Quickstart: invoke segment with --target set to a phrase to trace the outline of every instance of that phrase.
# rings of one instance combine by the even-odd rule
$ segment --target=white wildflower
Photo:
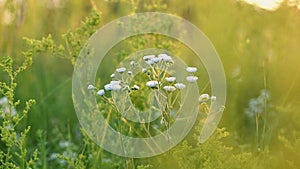
[[[117,84],[118,84],[118,85],[122,82],[118,80],[119,81],[112,81],[109,83],[113,85]]]
[[[167,62],[172,62],[172,60],[173,62],[172,57],[168,56],[170,55],[164,54],[159,54],[158,57]]]
[[[192,83],[197,81],[198,79],[198,77],[196,76],[187,76],[186,79],[188,82]]]
[[[139,90],[140,87],[138,85],[134,85],[133,88],[135,90]]]
[[[246,110],[246,114],[251,117],[257,114],[260,114],[264,112],[265,108],[270,106],[267,101],[271,98],[269,91],[268,91],[264,89],[262,90],[261,90],[260,94],[257,98],[253,98],[249,100],[248,107]]]
[[[113,91],[117,91],[121,90],[122,86],[118,84],[114,84],[112,85],[111,86]]]
[[[158,54],[158,57],[163,58],[169,56],[166,54]]]
[[[153,88],[154,87],[158,85],[159,83],[156,81],[148,81],[146,84],[146,86]]]
[[[106,92],[102,89],[97,92],[97,93],[99,96],[103,96],[105,93]]]
[[[154,56],[156,55],[147,55],[142,58],[146,61],[149,60],[150,60],[156,57]]]
[[[152,60],[147,60],[145,61],[148,65],[152,65],[156,63]]]
[[[176,79],[176,77],[167,77],[165,78],[167,82],[174,82]]]
[[[209,100],[210,98],[211,97],[207,94],[204,94],[200,95],[200,96],[198,100],[200,102],[205,102]]]
[[[192,73],[196,72],[197,70],[197,68],[195,67],[187,67],[186,70],[187,72]]]
[[[152,62],[157,63],[162,60],[162,58],[156,57],[152,58],[151,61],[154,61]]]
[[[183,89],[186,88],[186,85],[182,83],[176,83],[174,86],[179,89]]]
[[[111,76],[109,77],[114,78],[115,76],[115,74],[111,74]]]
[[[177,89],[173,86],[164,86],[163,89],[170,92],[173,91],[175,91]]]
[[[120,67],[122,68],[118,68],[115,70],[119,73],[122,73],[126,71],[126,68],[124,67]]]
[[[108,87],[107,85],[108,89],[116,91],[118,91],[122,88],[120,84],[122,82],[120,81],[111,81],[109,85]],[[106,87],[105,85],[104,88]],[[107,90],[106,88],[105,90]]]
[[[92,85],[88,85],[87,89],[89,90],[93,90],[97,88],[96,87]]]
[[[104,88],[104,89],[108,91],[113,90],[114,85],[120,85],[121,82],[119,81],[111,81],[110,83],[105,85]]]
[[[132,71],[128,71],[127,73],[128,75],[132,75]]]
[[[111,84],[106,84],[104,87],[104,89],[108,91],[112,90],[112,88]]]

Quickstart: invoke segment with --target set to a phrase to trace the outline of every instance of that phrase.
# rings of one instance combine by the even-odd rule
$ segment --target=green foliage
[[[34,125],[28,117],[35,100],[23,101],[24,94],[17,94],[22,87],[28,85],[24,80],[21,84],[18,80],[20,73],[26,74],[32,70],[26,70],[32,65],[32,56],[40,55],[60,57],[70,61],[73,66],[79,54],[86,41],[98,28],[102,22],[101,14],[95,9],[82,21],[79,28],[67,31],[57,40],[56,28],[50,35],[48,31],[39,32],[40,25],[35,25],[36,19],[23,27],[20,27],[25,16],[22,5],[13,0],[7,2],[1,9],[0,15],[6,11],[6,7],[13,17],[13,22],[8,26],[0,27],[1,31],[9,30],[9,36],[5,36],[1,39],[2,51],[18,51],[20,46],[16,37],[25,35],[29,32],[49,35],[39,40],[24,38],[28,45],[22,57],[0,56],[0,98],[7,98],[6,108],[0,107],[0,168],[103,168],[107,169],[126,168],[148,169],[152,168],[221,169],[225,168],[240,169],[299,168],[300,135],[299,118],[299,60],[297,51],[299,38],[299,12],[285,6],[273,13],[253,8],[240,2],[232,1],[225,2],[221,0],[213,1],[175,1],[153,0],[149,1],[137,0],[119,0],[108,3],[95,1],[92,7],[100,6],[106,16],[105,21],[129,13],[133,13],[149,11],[176,12],[180,15],[190,20],[203,30],[211,39],[220,54],[228,76],[229,88],[228,106],[221,125],[229,129],[218,129],[210,139],[202,145],[198,143],[201,124],[179,145],[162,155],[148,159],[131,159],[118,157],[103,150],[90,139],[84,131],[77,131],[68,125],[68,132],[61,132],[55,127],[46,130],[31,131]],[[133,51],[153,47],[178,52],[193,63],[194,61],[175,41],[158,35],[133,36],[125,43],[112,50],[113,55],[117,58],[113,61],[115,66]],[[258,117],[249,118],[244,113],[250,98],[256,98],[260,88],[267,88],[272,95],[272,108],[265,109]],[[67,6],[60,10],[49,9],[49,13],[40,11],[45,21],[39,23],[47,26],[46,21],[45,16],[51,16],[50,22],[61,16],[51,14],[62,10],[63,15],[90,8],[87,2],[70,1]],[[129,130],[128,121],[119,122],[121,117],[116,114],[109,123],[116,129],[122,128],[122,132],[131,136],[139,135]],[[147,97],[147,90],[140,98],[134,91],[130,96],[142,110],[148,106],[144,101]],[[101,102],[102,113],[107,116],[111,110],[107,104]],[[28,6],[38,10],[41,6],[28,2]],[[46,136],[53,131],[58,138],[50,138]],[[72,21],[77,23],[79,13]],[[133,128],[140,128],[143,126],[134,124]],[[73,24],[62,19],[63,24]],[[105,81],[100,79],[98,87]],[[49,120],[53,117],[50,111]],[[29,134],[36,137],[30,139]],[[73,111],[73,106],[67,110]],[[70,13],[70,8],[75,8]],[[66,123],[66,119],[60,121]]]
[[[67,59],[71,61],[72,65],[74,65],[79,54],[82,48],[85,44],[88,39],[97,29],[101,21],[100,13],[95,9],[93,9],[90,14],[86,17],[84,21],[82,21],[81,26],[73,31],[69,31],[66,33],[62,35],[62,39],[64,42],[64,44],[56,45],[51,35],[49,35],[46,37],[39,40],[24,38],[32,50],[33,53],[36,54],[43,52],[48,52],[53,56],[59,56],[63,58]]]
[[[256,161],[254,154],[250,152],[240,150],[231,146],[226,145],[224,142],[228,138],[229,134],[224,128],[222,129],[217,129],[217,130],[208,141],[203,144],[198,143],[199,135],[195,133],[193,139],[185,140],[167,153],[158,157],[154,159],[152,165],[156,168],[162,169],[165,168],[172,168],[195,169],[218,169],[229,168],[236,169],[253,168],[253,166]],[[200,125],[196,128],[200,129]]]
[[[0,123],[1,121],[0,132],[1,140],[5,148],[1,149],[0,156],[0,167],[11,168],[19,168],[23,169],[28,168],[32,168],[35,164],[38,159],[38,150],[36,149],[31,152],[32,150],[28,149],[26,142],[28,133],[30,129],[30,126],[28,126],[23,129],[17,129],[18,126],[24,118],[26,118],[31,108],[35,103],[35,100],[29,100],[25,102],[25,106],[23,110],[16,113],[15,107],[18,107],[21,102],[20,100],[15,100],[15,90],[17,86],[17,79],[18,75],[29,67],[32,63],[32,54],[29,52],[24,52],[25,59],[21,65],[16,67],[14,63],[12,58],[8,56],[0,58],[0,69],[6,73],[8,77],[8,81],[0,81],[0,96],[5,96],[2,98],[6,101],[2,104]]]

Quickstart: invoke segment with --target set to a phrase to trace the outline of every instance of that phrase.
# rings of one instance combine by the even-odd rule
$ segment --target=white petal
[[[114,84],[113,86],[112,84],[112,89],[113,91],[117,91],[121,90],[122,86],[118,84]]]
[[[147,55],[142,58],[146,61],[147,60],[149,60],[155,57],[155,55]]]
[[[186,85],[182,83],[177,83],[176,82],[175,87],[179,89],[183,89],[186,88]]]
[[[92,90],[96,89],[96,87],[92,85],[88,85],[88,89],[87,87],[88,90]]]
[[[176,77],[167,77],[165,78],[167,82],[174,82],[176,79]]]
[[[200,94],[199,100],[198,98],[199,102],[205,102],[209,100],[210,98],[211,97],[207,94],[202,94],[201,96]]]
[[[139,90],[140,87],[136,85],[133,86],[134,89]]]
[[[171,56],[170,56],[166,54],[159,54],[158,57],[167,62],[172,62],[173,61]]]
[[[156,81],[148,81],[146,84],[146,86],[150,87],[154,87],[159,84],[158,83],[157,81]]]
[[[144,61],[149,65],[152,65],[156,63],[152,60],[146,60],[148,61]]]
[[[152,62],[157,63],[162,60],[162,58],[156,57],[152,58],[151,61],[154,61]]]
[[[177,89],[173,86],[164,86],[163,89],[167,91],[175,91]]]
[[[196,76],[187,76],[186,79],[188,82],[192,83],[197,81],[198,79],[198,77]]]
[[[119,73],[122,73],[126,71],[126,68],[124,67],[120,67],[122,68],[118,68],[115,70]]]
[[[104,87],[104,89],[108,91],[112,90],[112,88],[111,84],[106,84]]]
[[[119,81],[112,80],[114,81],[110,81],[110,84],[114,85],[115,84],[120,84],[122,82],[118,80]]]
[[[105,93],[106,92],[102,89],[100,90],[96,93],[100,96],[104,95]]]
[[[193,73],[197,71],[197,68],[195,67],[187,67],[186,70],[188,72]]]

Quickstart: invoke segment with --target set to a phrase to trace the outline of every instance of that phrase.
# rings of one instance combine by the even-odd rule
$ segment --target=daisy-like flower
[[[120,85],[121,81],[112,81],[110,82],[111,88],[111,90],[116,91],[117,91],[121,90],[122,86]]]
[[[127,73],[128,75],[132,75],[132,71],[128,71]]]
[[[104,89],[108,91],[112,90],[112,88],[111,84],[106,84],[104,87]]]
[[[111,86],[113,91],[117,91],[121,90],[122,86],[118,84],[114,84],[112,85]]]
[[[187,72],[192,73],[196,72],[197,70],[197,68],[195,67],[187,67],[186,70]]]
[[[104,88],[104,89],[108,91],[113,90],[115,90],[122,87],[120,85],[121,81],[111,81],[110,83],[105,85]]]
[[[169,56],[166,54],[158,54],[159,59],[160,58],[163,58]]]
[[[216,96],[211,96],[210,100],[211,98],[211,101],[216,101]]]
[[[179,89],[181,90],[182,89],[186,88],[186,85],[182,83],[176,83],[174,86]]]
[[[146,84],[146,86],[151,87],[151,88],[156,87],[159,83],[156,81],[148,81]]]
[[[102,89],[97,92],[97,93],[99,96],[103,96],[105,93],[106,92]]]
[[[146,61],[149,60],[150,60],[156,57],[154,56],[156,55],[147,55],[142,58]]]
[[[88,85],[87,89],[89,90],[93,90],[97,88],[96,87],[92,85]]]
[[[200,103],[208,101],[210,98],[211,97],[207,94],[203,94],[199,96],[201,97],[198,98],[198,100]]]
[[[123,73],[127,70],[126,69],[125,67],[120,67],[122,68],[118,68],[115,70],[119,73]]]
[[[173,62],[172,57],[168,56],[170,55],[164,54],[159,54],[158,57],[167,62],[172,62],[172,60]]]
[[[111,76],[109,77],[114,78],[115,76],[115,74],[111,74]]]
[[[136,85],[135,85],[131,88],[134,90],[139,90],[140,87]]]
[[[164,86],[163,89],[170,92],[175,91],[177,89],[173,86]]]
[[[197,81],[198,79],[198,77],[196,76],[187,76],[186,79],[188,82],[192,83]]]
[[[110,84],[116,85],[114,84],[120,84],[122,82],[118,80],[119,81],[113,81],[115,80],[111,81]]]
[[[165,78],[167,82],[174,82],[176,79],[176,77],[167,77]]]
[[[156,63],[151,59],[152,60],[148,60],[144,61],[149,65],[152,65]]]
[[[154,63],[157,63],[162,60],[162,58],[156,57],[155,57],[151,59]]]

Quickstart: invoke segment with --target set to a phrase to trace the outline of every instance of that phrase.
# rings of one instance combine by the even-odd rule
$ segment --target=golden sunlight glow
[[[274,11],[274,10],[278,9],[284,0],[242,0],[250,4],[266,10]]]

